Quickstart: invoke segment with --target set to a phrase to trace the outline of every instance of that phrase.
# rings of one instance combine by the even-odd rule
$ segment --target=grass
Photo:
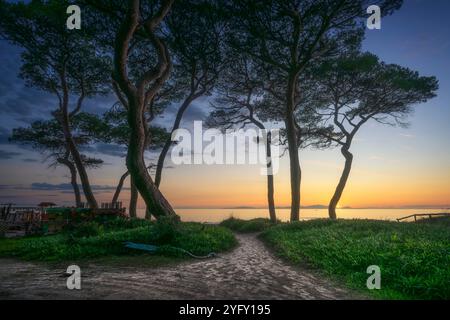
[[[127,241],[158,245],[159,249],[155,259],[165,261],[163,257],[176,260],[188,258],[185,254],[172,248],[177,247],[191,252],[196,255],[205,255],[211,252],[219,252],[228,250],[234,247],[237,243],[232,233],[224,227],[204,225],[196,223],[181,223],[175,227],[164,223],[155,223],[142,220],[130,221],[114,221],[105,225],[99,225],[88,223],[56,235],[15,239],[0,239],[0,257],[14,257],[29,260],[53,262],[78,261],[101,258],[118,263],[120,259],[131,261],[133,257],[149,256],[144,252],[125,248],[123,243]]]
[[[261,236],[264,241],[272,247],[278,255],[295,264],[305,264],[321,270],[331,277],[342,281],[351,288],[367,293],[376,298],[391,299],[450,299],[450,228],[444,223],[404,223],[368,220],[313,220],[309,221],[278,225],[266,230]],[[367,290],[366,281],[369,276],[365,271],[369,265],[378,265],[381,269],[381,290]]]
[[[237,219],[232,217],[228,219],[221,222],[220,225],[229,229],[236,232],[243,233],[247,233],[260,232],[265,230],[275,225],[268,219],[262,218],[258,218],[249,220],[245,220]]]

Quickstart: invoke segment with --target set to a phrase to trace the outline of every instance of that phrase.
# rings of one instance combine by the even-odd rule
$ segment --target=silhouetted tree
[[[117,105],[104,114],[102,118],[103,123],[93,128],[92,133],[100,141],[104,143],[113,144],[121,146],[128,147],[130,131],[127,120],[127,112],[122,106]],[[147,150],[152,151],[160,150],[171,135],[163,128],[155,126],[149,126],[148,130],[152,138],[152,142],[150,146],[148,146]],[[131,193],[129,209],[129,215],[136,218],[137,214],[136,210],[137,208],[138,191],[130,178],[130,187]],[[112,199],[112,204],[117,202],[126,179],[130,175],[128,170],[120,176],[120,178]],[[155,166],[149,166],[148,169],[150,169]],[[148,215],[147,218],[151,218]]]
[[[406,125],[405,119],[413,110],[414,105],[425,102],[434,97],[438,88],[438,82],[435,77],[424,77],[409,69],[393,64],[387,64],[381,61],[373,54],[366,53],[352,55],[334,59],[325,62],[315,71],[317,96],[315,102],[310,105],[321,118],[325,126],[331,125],[332,130],[320,132],[329,140],[340,146],[341,152],[345,159],[345,165],[338,184],[329,205],[329,215],[331,219],[336,219],[336,209],[350,174],[353,159],[353,155],[350,151],[353,139],[361,127],[370,120],[389,125]]]
[[[296,109],[301,92],[297,92],[299,81],[304,70],[321,58],[338,54],[358,46],[362,37],[365,26],[366,10],[369,5],[380,5],[384,15],[401,6],[402,1],[391,0],[381,1],[351,0],[280,0],[268,1],[246,0],[235,0],[228,2],[230,26],[228,33],[230,45],[248,54],[259,67],[267,69],[277,80],[284,98],[284,107],[283,114],[288,146],[290,162],[291,188],[291,221],[299,220],[301,172],[299,158],[298,145],[302,138],[302,128],[296,125]]]
[[[55,95],[58,100],[58,109],[53,114],[61,125],[68,150],[79,174],[85,196],[89,206],[96,209],[97,205],[81,155],[73,138],[71,126],[72,118],[81,111],[85,99],[106,92],[105,83],[108,83],[107,61],[102,57],[98,55],[98,51],[90,40],[89,28],[84,28],[80,30],[68,30],[66,25],[68,1],[54,0],[43,1],[33,0],[29,3],[8,3],[4,1],[0,1],[0,33],[3,38],[22,48],[22,64],[20,76],[25,80],[27,85],[40,89]],[[74,96],[78,97],[72,101]]]
[[[171,9],[174,0],[148,1],[133,0],[125,1],[101,1],[86,1],[90,6],[90,15],[87,22],[103,29],[97,36],[98,43],[111,50],[113,58],[113,87],[118,98],[127,111],[127,120],[130,130],[126,163],[132,180],[153,216],[157,218],[167,216],[179,219],[174,210],[155,184],[148,171],[145,163],[144,152],[151,143],[152,138],[147,127],[153,115],[150,109],[153,101],[168,79],[172,68],[172,63],[168,47],[164,38],[163,32],[166,27],[165,20]],[[114,39],[113,44],[110,39]]]
[[[267,130],[263,122],[258,118],[258,114],[264,113],[266,109],[263,103],[264,93],[264,85],[260,75],[248,59],[235,53],[230,52],[228,56],[234,56],[235,58],[230,60],[226,70],[221,73],[221,77],[218,86],[218,96],[213,104],[214,110],[208,118],[207,123],[208,127],[217,127],[224,131],[238,127],[242,128],[249,125],[253,125],[260,129],[265,133],[267,166],[267,197],[269,213],[271,221],[276,222],[276,215],[274,195],[274,183],[272,169],[272,158],[271,151],[272,141],[271,132]]]
[[[81,195],[77,180],[77,170],[70,152],[68,149],[63,130],[60,123],[54,119],[43,121],[35,121],[28,127],[13,129],[12,135],[9,141],[23,145],[27,145],[46,156],[46,160],[50,161],[50,166],[62,165],[68,168],[71,176],[71,183],[74,193],[76,206],[81,207]],[[76,115],[72,121],[72,130],[77,131],[73,135],[73,139],[79,149],[93,142],[91,138],[79,130],[83,125],[95,118],[95,116],[88,115],[81,113]],[[80,154],[84,167],[89,168],[97,168],[103,164],[103,160],[90,157]]]
[[[174,3],[171,14],[167,21],[167,40],[170,52],[173,56],[174,66],[170,81],[174,86],[173,90],[182,96],[182,100],[178,108],[171,133],[179,128],[184,114],[194,101],[204,96],[210,95],[221,71],[227,63],[227,59],[222,53],[221,40],[223,36],[223,25],[218,16],[217,3],[212,1],[198,0],[187,0]],[[170,148],[174,144],[170,136],[165,143],[158,159],[155,176],[155,183],[159,188],[165,159]]]

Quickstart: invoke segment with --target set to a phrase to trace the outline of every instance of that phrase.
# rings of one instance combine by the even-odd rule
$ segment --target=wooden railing
[[[450,217],[450,213],[426,213],[422,214],[415,214],[400,218],[397,219],[398,222],[408,219],[413,217],[415,222],[416,222],[418,217],[427,217],[430,219],[432,219],[434,217]]]

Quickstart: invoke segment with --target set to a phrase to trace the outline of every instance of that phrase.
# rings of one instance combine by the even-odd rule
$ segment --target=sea
[[[175,210],[180,217],[182,221],[191,222],[218,223],[231,217],[247,220],[255,218],[268,218],[269,214],[268,209],[262,208],[241,208],[235,209],[231,208],[221,209],[214,208],[210,209],[204,208],[197,209],[193,208],[175,208]],[[436,209],[426,209],[422,208],[418,209],[358,209],[344,208],[342,209],[337,209],[337,217],[343,219],[364,219],[387,220],[396,221],[396,219],[415,214],[434,213],[450,213],[450,208]],[[306,208],[300,210],[300,220],[308,220],[328,217],[328,209],[316,209]],[[286,208],[280,208],[276,210],[277,218],[282,221],[289,221],[290,215],[290,209]],[[138,209],[138,216],[145,217],[145,209]]]

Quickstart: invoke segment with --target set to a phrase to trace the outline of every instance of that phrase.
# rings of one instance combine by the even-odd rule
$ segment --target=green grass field
[[[13,239],[0,239],[0,257],[15,257],[27,260],[32,260],[54,262],[81,260],[106,257],[112,261],[119,262],[120,258],[138,256],[149,256],[144,252],[126,248],[123,243],[127,241],[141,243],[158,245],[160,250],[154,255],[159,261],[163,257],[177,259],[189,258],[186,254],[173,248],[181,248],[197,255],[206,255],[212,252],[221,252],[233,248],[237,243],[231,231],[223,227],[206,225],[195,223],[180,223],[176,227],[163,223],[148,222],[144,220],[126,221],[119,220],[105,225],[100,225],[93,223],[86,223],[76,228],[54,235]]]
[[[376,298],[391,299],[450,299],[450,229],[447,221],[428,223],[401,223],[384,221],[362,220],[340,220],[336,221],[322,220],[311,221],[277,225],[266,230],[261,237],[278,255],[294,264],[307,265],[321,271],[331,278],[339,280],[351,288]],[[381,290],[367,290],[366,281],[369,276],[365,271],[369,265],[378,265],[381,269]]]

